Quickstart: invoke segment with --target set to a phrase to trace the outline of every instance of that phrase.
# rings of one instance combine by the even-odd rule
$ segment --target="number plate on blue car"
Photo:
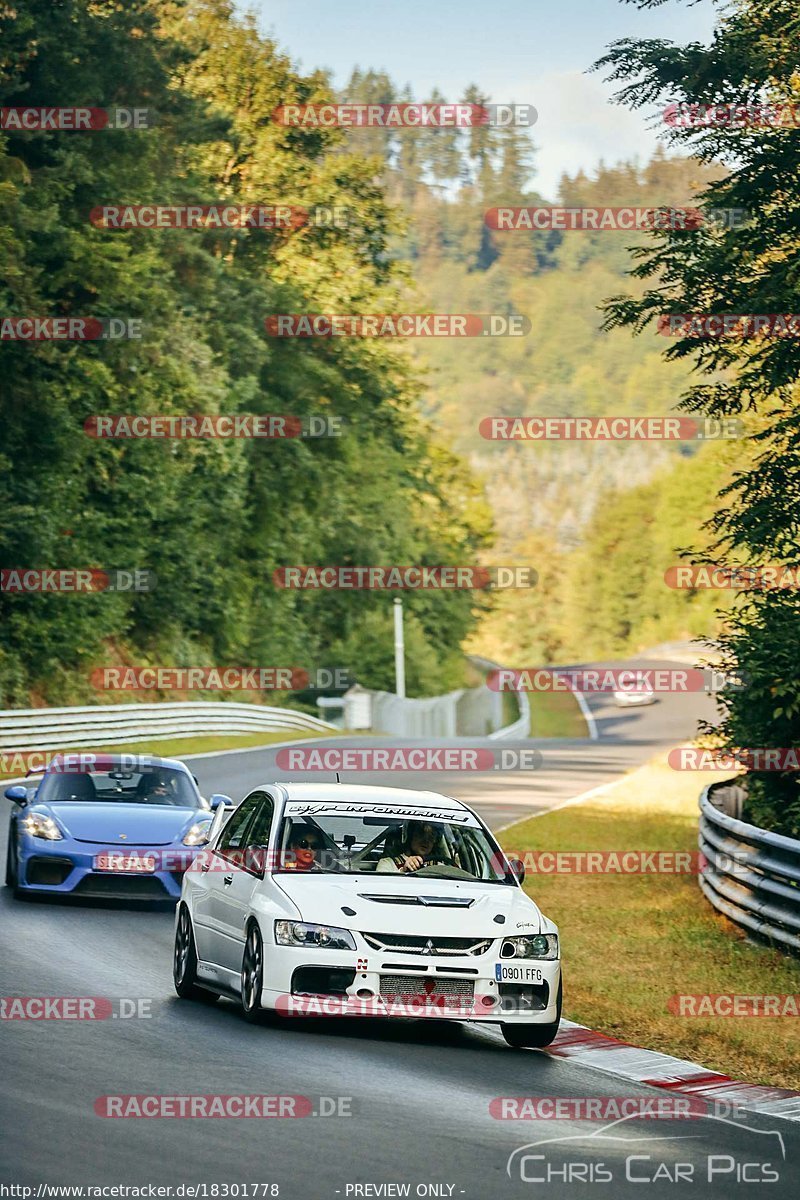
[[[154,858],[137,855],[127,855],[111,853],[106,853],[95,856],[94,863],[94,869],[98,871],[107,871],[123,873],[153,873],[157,867]]]

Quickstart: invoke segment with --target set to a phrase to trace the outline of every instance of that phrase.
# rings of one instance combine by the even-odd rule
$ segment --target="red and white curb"
[[[701,1065],[658,1052],[646,1050],[598,1033],[573,1022],[562,1020],[558,1035],[546,1052],[550,1055],[568,1059],[638,1083],[664,1089],[674,1093],[698,1096],[711,1101],[723,1101],[753,1112],[800,1122],[800,1092],[737,1081],[725,1075],[711,1071]]]

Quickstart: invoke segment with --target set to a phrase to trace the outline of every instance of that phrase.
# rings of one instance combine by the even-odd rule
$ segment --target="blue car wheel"
[[[16,832],[14,823],[11,822],[9,828],[5,883],[7,887],[11,889],[15,897],[19,898],[21,894],[18,882],[18,864],[16,844]]]

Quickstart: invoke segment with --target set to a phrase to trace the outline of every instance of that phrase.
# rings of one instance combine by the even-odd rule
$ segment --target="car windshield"
[[[36,799],[47,803],[69,801],[113,803],[130,803],[198,809],[206,807],[187,774],[172,768],[153,765],[132,770],[122,767],[97,771],[91,770],[57,771],[48,773],[43,777]]]
[[[460,812],[448,820],[439,812],[433,821],[422,811],[412,819],[375,812],[344,813],[335,807],[289,804],[283,819],[276,848],[274,872],[310,871],[320,873],[387,873],[398,879],[421,877],[475,880],[496,884],[511,884],[515,881],[502,852],[471,814]],[[412,859],[411,870],[406,869],[406,859]]]

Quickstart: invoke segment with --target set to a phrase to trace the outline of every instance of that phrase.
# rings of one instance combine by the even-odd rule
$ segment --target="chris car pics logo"
[[[779,1131],[762,1129],[720,1116],[707,1115],[689,1123],[681,1122],[680,1132],[665,1134],[659,1130],[642,1132],[638,1115],[623,1117],[592,1132],[540,1139],[517,1148],[508,1158],[506,1172],[510,1179],[529,1185],[556,1184],[612,1184],[621,1189],[620,1185],[677,1184],[705,1184],[730,1185],[775,1183],[781,1179],[786,1157],[784,1139]],[[736,1153],[714,1149],[715,1133],[719,1133],[729,1146],[731,1131],[735,1134]]]

